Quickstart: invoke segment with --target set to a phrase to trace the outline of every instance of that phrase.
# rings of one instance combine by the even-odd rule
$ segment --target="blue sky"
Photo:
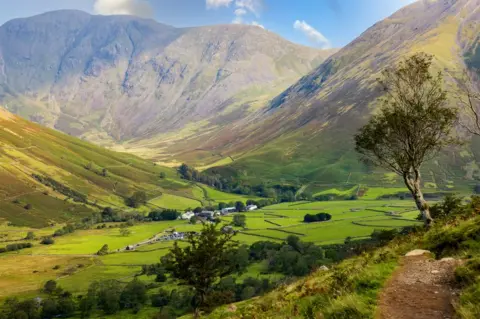
[[[293,42],[322,48],[343,46],[347,44],[376,22],[390,15],[402,7],[416,0],[0,0],[1,7],[0,14],[0,24],[13,18],[29,16],[51,10],[66,9],[78,9],[92,13],[111,14],[134,14],[155,19],[160,22],[179,27],[203,25],[233,23],[256,24],[276,33]]]

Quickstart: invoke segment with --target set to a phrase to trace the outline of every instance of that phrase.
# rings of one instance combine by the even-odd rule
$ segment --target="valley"
[[[440,274],[449,280],[440,281],[442,297],[431,310],[443,318],[454,314],[462,319],[475,319],[480,315],[480,126],[479,65],[480,0],[417,0],[371,25],[339,48],[305,21],[295,20],[294,31],[303,33],[313,47],[291,42],[291,34],[278,25],[264,26],[256,21],[263,15],[255,1],[206,1],[205,13],[212,17],[234,9],[231,23],[171,26],[139,13],[154,7],[153,1],[125,1],[129,8],[99,15],[97,0],[92,11],[60,10],[9,20],[0,26],[0,319],[106,318],[110,319],[237,318],[414,319],[416,314],[406,314],[396,308],[420,306],[411,295],[417,291],[430,291],[433,301]],[[452,305],[445,311],[437,309],[447,301]]]

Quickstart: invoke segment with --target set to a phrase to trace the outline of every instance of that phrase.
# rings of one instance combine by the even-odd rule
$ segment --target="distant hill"
[[[173,208],[200,206],[205,199],[201,188],[183,181],[178,177],[175,170],[159,166],[132,155],[109,151],[51,129],[45,128],[25,120],[6,111],[0,107],[0,181],[0,224],[10,222],[16,225],[39,227],[54,223],[80,219],[106,207],[129,210],[124,203],[124,199],[130,196],[136,191],[145,191],[148,199],[160,198],[153,203],[139,209],[141,211],[155,210],[160,207]],[[169,206],[170,202],[174,207]]]
[[[11,20],[0,27],[0,102],[9,110],[26,118],[71,134],[104,144],[154,137],[160,133],[175,132],[193,127],[214,127],[227,124],[253,111],[262,102],[278,94],[321,63],[336,50],[320,50],[293,44],[270,32],[256,26],[236,25],[222,25],[180,29],[132,16],[93,16],[84,12],[67,10],[51,12],[28,18]]]

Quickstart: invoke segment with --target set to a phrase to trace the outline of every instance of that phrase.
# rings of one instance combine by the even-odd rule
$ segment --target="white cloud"
[[[230,6],[230,4],[234,1],[232,0],[206,0],[206,5],[208,9],[214,8],[213,9],[225,6],[226,7]]]
[[[331,48],[331,44],[329,40],[320,32],[314,28],[304,21],[296,20],[293,26],[295,29],[300,31],[306,35],[309,40],[309,41],[323,49]]]
[[[247,11],[245,9],[241,8],[237,8],[234,13],[237,16],[242,16],[247,14]]]
[[[150,5],[146,0],[95,0],[94,7],[94,11],[96,14],[107,15],[132,15],[149,18],[149,17],[153,17],[153,9]]]
[[[257,16],[259,16],[261,10],[263,5],[262,4],[263,0],[236,0],[235,3],[236,7],[245,9],[251,12]]]
[[[251,24],[254,26],[261,27],[259,28],[265,29],[265,27],[261,24],[255,21],[254,20]]]

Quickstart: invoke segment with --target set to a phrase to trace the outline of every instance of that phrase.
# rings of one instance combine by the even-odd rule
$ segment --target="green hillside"
[[[63,222],[88,215],[102,207],[110,207],[126,209],[125,199],[137,191],[145,191],[150,204],[139,209],[145,211],[160,207],[182,209],[199,206],[205,201],[204,195],[196,185],[182,181],[174,169],[159,166],[132,155],[110,151],[50,129],[44,128],[13,115],[0,108],[0,185],[0,218],[17,225],[38,227],[45,226],[53,222]]]

